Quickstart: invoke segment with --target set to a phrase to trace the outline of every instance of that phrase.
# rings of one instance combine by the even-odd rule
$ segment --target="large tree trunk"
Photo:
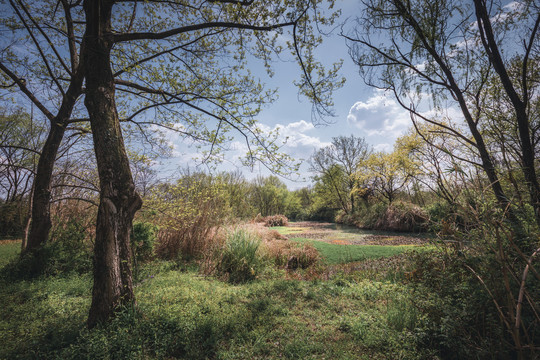
[[[65,128],[61,123],[52,121],[50,130],[39,159],[35,178],[34,179],[31,217],[32,219],[30,230],[26,246],[23,253],[34,251],[46,243],[51,226],[50,209],[51,185],[53,170],[58,150],[65,132]]]
[[[122,137],[115,101],[115,89],[113,76],[110,64],[110,52],[113,44],[110,39],[112,2],[104,0],[86,0],[84,4],[87,28],[83,39],[84,69],[86,80],[86,95],[85,102],[90,118],[100,182],[100,203],[98,211],[94,252],[94,281],[91,306],[87,326],[92,327],[111,318],[120,307],[134,305],[134,299],[130,261],[130,232],[134,215],[143,203],[136,191]]]

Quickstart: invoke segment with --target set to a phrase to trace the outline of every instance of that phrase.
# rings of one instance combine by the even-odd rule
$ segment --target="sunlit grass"
[[[13,259],[20,253],[21,241],[13,240],[0,240],[0,267],[2,267]]]
[[[303,233],[304,232],[309,231],[310,228],[306,227],[299,227],[281,226],[277,226],[275,227],[271,227],[272,230],[274,230],[278,231],[281,235],[285,235],[285,236],[293,234]]]
[[[40,278],[30,281],[0,279],[0,336],[3,344],[0,348],[0,359],[35,358],[45,359],[114,358],[147,359],[177,358],[182,359],[364,359],[425,358],[425,352],[415,348],[414,344],[400,341],[408,331],[418,325],[420,320],[407,314],[414,294],[405,284],[386,280],[382,281],[355,276],[347,279],[340,275],[329,280],[299,281],[278,274],[243,284],[231,284],[215,278],[201,275],[196,266],[172,261],[156,261],[142,266],[139,277],[135,282],[137,305],[136,310],[128,309],[106,326],[88,330],[85,323],[91,299],[91,274]],[[0,264],[4,264],[17,254],[19,243],[0,245]],[[346,249],[350,247],[316,242],[323,247],[321,252],[341,259],[334,248]],[[355,248],[372,249],[366,255],[373,257],[375,247],[351,246]]]
[[[353,262],[384,257],[388,257],[400,254],[409,249],[413,248],[412,246],[402,245],[397,246],[379,245],[352,245],[332,244],[321,241],[316,241],[304,238],[292,238],[291,241],[308,242],[314,246],[320,253],[322,258],[329,264],[335,264]]]

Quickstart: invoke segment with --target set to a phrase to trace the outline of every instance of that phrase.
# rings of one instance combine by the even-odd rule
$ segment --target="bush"
[[[317,263],[320,259],[320,255],[317,249],[308,243],[299,243],[286,240],[278,240],[265,243],[265,250],[268,255],[274,262],[276,266],[292,270],[299,268],[305,269]]]
[[[427,230],[428,216],[423,209],[416,205],[406,202],[394,202],[388,206],[383,218],[380,218],[375,225],[375,229],[385,229],[395,231],[405,231],[414,232]]]
[[[5,203],[0,200],[0,236],[3,237],[9,236],[22,237],[24,232],[25,227],[27,218],[27,205],[26,201],[21,201],[9,202]]]
[[[261,255],[258,251],[261,243],[261,239],[245,229],[237,229],[228,234],[227,238],[222,248],[216,251],[217,261],[216,269],[219,274],[225,276],[229,282],[236,283],[243,283],[255,279],[262,268],[263,264],[263,260]]]
[[[282,215],[271,215],[273,216],[268,216],[264,218],[264,225],[268,227],[281,226],[287,226],[288,224],[288,220],[286,216]]]
[[[135,260],[139,262],[143,262],[149,260],[153,255],[153,250],[157,232],[159,227],[150,223],[142,222],[137,222],[133,224],[133,229],[131,243]]]
[[[492,289],[494,296],[503,295],[501,279],[491,269],[498,267],[491,254],[466,254],[461,251],[448,251],[419,252],[411,254],[413,270],[405,273],[406,281],[411,283],[415,290],[415,307],[422,310],[424,321],[423,327],[417,334],[419,342],[425,346],[438,349],[443,358],[453,359],[476,358],[480,359],[503,358],[513,358],[509,351],[512,347],[506,331],[498,316],[492,300],[478,280],[464,265],[473,266]],[[502,298],[497,299],[500,303]]]
[[[229,213],[229,207],[226,200],[224,190],[211,179],[199,179],[187,176],[183,178],[176,185],[163,184],[154,188],[146,201],[147,209],[153,209],[146,214],[151,221],[159,226],[155,248],[155,252],[158,257],[165,259],[175,259],[180,256],[186,259],[199,258],[208,252],[212,247],[219,229],[225,221]]]
[[[423,209],[416,205],[406,202],[397,201],[391,204],[387,204],[380,202],[365,208],[354,214],[347,214],[340,212],[336,217],[336,222],[355,226],[367,229],[384,230],[406,232],[417,232],[427,230],[429,216]]]
[[[349,225],[355,225],[361,228],[374,229],[376,225],[380,218],[383,218],[387,210],[388,205],[382,202],[378,202],[375,204],[362,209],[355,218],[354,222]]]
[[[58,224],[52,233],[49,242],[34,251],[25,254],[4,267],[3,271],[5,275],[11,278],[26,279],[42,276],[52,276],[64,274],[75,273],[83,274],[92,270],[92,258],[90,249],[86,241],[86,229],[76,219],[70,219],[63,223]]]

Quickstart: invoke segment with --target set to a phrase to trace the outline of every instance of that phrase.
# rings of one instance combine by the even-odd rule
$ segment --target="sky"
[[[358,68],[351,59],[344,39],[338,35],[340,29],[336,29],[333,34],[325,38],[317,53],[317,59],[328,66],[343,59],[343,65],[340,75],[346,78],[346,84],[333,94],[335,117],[327,118],[328,125],[313,125],[311,118],[311,104],[306,98],[299,98],[297,89],[293,84],[293,80],[299,78],[299,66],[293,62],[278,62],[274,64],[275,75],[269,79],[262,67],[250,69],[271,88],[278,88],[278,100],[269,106],[264,107],[258,118],[263,129],[272,130],[278,128],[283,138],[288,137],[287,142],[281,150],[301,162],[299,177],[281,179],[291,189],[297,189],[312,184],[307,160],[316,150],[329,145],[333,137],[352,135],[362,137],[378,151],[391,151],[396,138],[403,134],[411,124],[409,114],[393,99],[392,95],[365,85],[359,74]],[[231,145],[235,150],[228,153],[223,164],[218,167],[219,171],[240,169],[249,180],[261,174],[265,176],[272,174],[260,163],[252,169],[241,167],[237,157],[245,154],[245,145],[240,140]],[[178,141],[174,141],[174,157],[162,161],[169,168],[176,163],[197,164],[191,159],[196,156],[194,148],[187,148]],[[337,7],[343,11],[338,23],[359,14],[359,2],[347,0],[337,0]]]

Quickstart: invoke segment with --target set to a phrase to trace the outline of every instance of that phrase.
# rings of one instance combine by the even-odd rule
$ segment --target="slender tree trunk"
[[[52,121],[50,130],[39,159],[35,178],[34,178],[31,216],[32,220],[26,246],[23,253],[36,250],[46,243],[51,226],[50,209],[51,184],[54,165],[61,142],[65,132],[65,127],[59,122]]]
[[[60,146],[77,100],[80,96],[82,92],[82,86],[84,78],[82,72],[78,66],[73,71],[73,76],[69,86],[64,96],[57,115],[49,118],[50,124],[50,128],[48,136],[44,144],[37,164],[36,173],[32,187],[33,191],[31,202],[31,221],[26,243],[24,250],[21,254],[37,249],[47,242],[51,225],[50,211],[51,187],[54,167]]]
[[[507,95],[512,103],[515,111],[519,137],[522,162],[522,169],[528,189],[530,198],[530,202],[535,211],[536,222],[540,227],[540,184],[536,173],[535,164],[535,154],[530,135],[530,120],[527,114],[527,107],[529,99],[527,93],[528,82],[526,78],[530,47],[523,59],[523,77],[522,81],[523,95],[520,97],[509,75],[501,54],[491,23],[490,16],[485,2],[480,0],[474,0],[477,21],[483,45]],[[539,17],[532,32],[530,40],[532,45],[533,41],[536,37],[539,29],[540,21]]]
[[[143,203],[136,191],[122,137],[115,101],[115,91],[114,80],[110,64],[110,53],[113,44],[111,40],[111,14],[113,2],[104,0],[85,0],[84,5],[87,28],[83,38],[84,68],[86,80],[86,95],[85,102],[90,118],[100,182],[100,203],[98,211],[94,252],[94,281],[91,306],[87,326],[92,327],[111,318],[120,307],[134,305],[134,297],[130,264],[130,232],[134,215]]]

